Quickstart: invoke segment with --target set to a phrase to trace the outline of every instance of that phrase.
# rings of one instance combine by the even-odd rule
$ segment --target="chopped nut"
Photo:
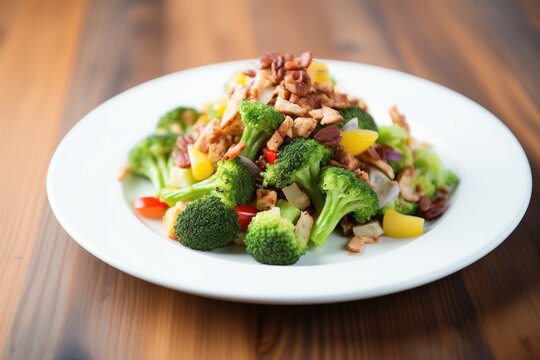
[[[182,168],[187,168],[191,166],[190,160],[187,149],[189,145],[194,143],[193,138],[189,135],[182,135],[177,138],[174,149],[171,154],[172,159],[174,164]]]
[[[316,133],[314,137],[315,140],[325,145],[330,147],[334,147],[338,145],[342,138],[340,130],[335,126],[328,126],[323,128]]]
[[[123,164],[118,170],[117,174],[117,178],[119,181],[123,181],[129,173],[129,167],[127,164]]]
[[[265,189],[257,189],[256,192],[256,208],[261,211],[269,210],[270,209],[274,207],[277,201],[277,195],[276,191]]]
[[[292,129],[292,137],[302,137],[306,138],[310,136],[314,129],[316,128],[317,122],[315,119],[308,117],[299,117],[294,120],[294,123]]]
[[[240,142],[229,147],[229,148],[223,157],[222,160],[232,160],[241,154],[244,149],[245,149],[246,145],[245,143],[241,142]]]
[[[280,97],[278,97],[274,106],[277,110],[285,114],[300,116],[303,116],[307,114],[308,110],[304,108],[297,104],[293,104],[293,103]]]
[[[421,212],[424,212],[428,211],[431,207],[431,201],[429,197],[425,196],[421,196],[418,202],[418,207]]]
[[[400,191],[401,196],[406,200],[412,202],[419,202],[420,196],[416,191],[415,187],[412,186],[412,181],[415,176],[415,172],[414,167],[411,166],[402,171],[398,178],[398,183]]]
[[[238,114],[238,108],[241,101],[247,97],[247,88],[240,88],[236,89],[227,103],[226,108],[221,120],[221,126],[226,127],[228,122],[233,121]]]
[[[310,64],[312,60],[312,53],[310,52],[304,52],[297,58],[293,60],[286,61],[285,65],[285,69],[288,70],[293,70],[306,69]]]

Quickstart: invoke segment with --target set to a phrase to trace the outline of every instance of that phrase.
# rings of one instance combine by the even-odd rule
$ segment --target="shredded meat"
[[[310,136],[314,129],[316,128],[317,122],[315,119],[308,117],[299,117],[294,120],[292,131],[292,137],[302,137],[306,138]]]
[[[241,101],[247,97],[247,88],[239,88],[236,89],[227,103],[226,108],[221,120],[221,126],[226,127],[229,122],[233,121],[238,114],[238,108]]]
[[[118,170],[117,174],[117,178],[119,181],[123,181],[129,173],[129,167],[127,164],[123,164]]]
[[[343,93],[335,93],[334,96],[334,107],[339,109],[343,109],[349,107],[350,105],[350,103],[347,95]]]
[[[398,183],[400,191],[401,196],[406,200],[412,202],[419,202],[420,196],[416,191],[415,187],[413,187],[411,183],[415,176],[415,172],[414,167],[411,166],[403,170],[399,175],[398,179]]]
[[[279,96],[276,100],[274,107],[279,111],[282,113],[286,114],[299,116],[303,116],[307,114],[308,110],[297,104],[295,104],[291,102],[280,97]]]
[[[354,237],[350,239],[347,245],[347,248],[350,252],[357,253],[361,252],[364,244],[372,244],[377,243],[379,239],[377,237],[359,236],[354,236]]]
[[[264,211],[269,210],[274,207],[277,201],[277,195],[276,191],[267,189],[257,189],[256,192],[256,208],[261,211]]]
[[[283,122],[281,123],[279,127],[268,141],[266,145],[269,149],[276,152],[283,142],[285,138],[285,136],[290,135],[289,137],[292,137],[292,133],[291,129],[293,125],[293,121],[291,117],[287,116]]]
[[[373,165],[382,171],[391,179],[395,179],[395,174],[392,168],[385,160],[381,159],[381,157],[377,151],[376,146],[378,145],[373,145],[361,154],[359,155],[359,159],[369,164]]]
[[[195,147],[201,151],[207,153],[210,145],[217,140],[221,132],[221,128],[219,124],[221,122],[217,119],[213,119],[206,125],[200,134],[199,137],[195,142]]]
[[[222,160],[232,160],[241,154],[244,149],[245,149],[246,145],[245,143],[241,142],[240,142],[229,147]]]
[[[320,109],[313,110],[308,113],[315,119],[320,120],[321,125],[328,125],[343,121],[342,117],[337,110],[330,108],[332,107],[324,106]]]
[[[405,129],[409,134],[410,132],[410,128],[408,123],[406,120],[405,116],[401,114],[395,105],[390,108],[389,112],[393,123],[394,123],[400,126]]]
[[[217,142],[214,142],[209,145],[208,150],[208,159],[212,162],[214,163],[222,159],[226,153],[229,147],[231,146],[232,142],[229,138],[225,137],[220,137]]]

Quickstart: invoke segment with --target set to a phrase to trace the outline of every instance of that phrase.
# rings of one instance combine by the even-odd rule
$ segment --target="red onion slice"
[[[245,164],[248,169],[254,177],[257,183],[262,183],[263,179],[261,175],[261,169],[251,160],[243,156],[238,156],[238,159],[244,164]]]
[[[385,148],[384,151],[385,158],[389,161],[400,161],[403,155],[402,154],[391,149]]]

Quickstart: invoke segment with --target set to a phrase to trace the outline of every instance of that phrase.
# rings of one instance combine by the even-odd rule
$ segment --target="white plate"
[[[63,227],[82,247],[109,264],[136,277],[174,289],[211,297],[250,302],[273,303],[323,303],[372,297],[415,287],[443,277],[465,267],[491,251],[509,235],[524,215],[531,195],[531,173],[525,154],[515,137],[497,118],[476,103],[444,87],[404,73],[367,65],[336,61],[327,61],[334,76],[350,94],[365,99],[378,123],[390,122],[386,110],[396,103],[410,122],[413,136],[434,144],[446,164],[459,175],[461,182],[447,213],[420,238],[405,240],[383,238],[379,244],[366,246],[363,254],[349,255],[343,247],[347,240],[334,234],[323,249],[311,250],[294,266],[270,266],[258,264],[238,248],[232,247],[213,252],[198,252],[184,247],[164,236],[159,222],[142,221],[131,210],[129,200],[135,196],[152,193],[145,182],[130,177],[124,184],[116,180],[117,169],[125,162],[128,151],[138,140],[153,131],[157,118],[166,111],[178,105],[202,106],[207,101],[218,98],[231,74],[244,68],[248,60],[206,66],[168,75],[137,86],[107,101],[86,115],[63,139],[51,160],[47,181],[47,192],[52,209]]]

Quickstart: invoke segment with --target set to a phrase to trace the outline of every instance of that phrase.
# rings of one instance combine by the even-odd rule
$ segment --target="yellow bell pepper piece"
[[[320,62],[312,61],[307,70],[312,82],[317,83],[322,83],[329,82],[330,80],[329,72],[328,67],[326,64]]]
[[[191,165],[191,170],[194,180],[199,181],[203,180],[211,176],[214,172],[214,168],[212,164],[205,154],[192,145],[188,145],[188,154],[190,159]]]
[[[344,148],[347,151],[354,155],[358,155],[367,149],[374,144],[378,137],[378,133],[375,131],[363,129],[355,129],[353,130],[346,130],[341,133],[342,137],[340,143]]]
[[[383,225],[384,235],[391,237],[402,238],[416,237],[423,234],[424,219],[419,217],[400,214],[393,209],[390,209],[385,212],[383,220]]]
[[[242,73],[237,73],[233,78],[231,82],[231,85],[240,85],[245,86],[247,83],[247,77],[246,75]]]

